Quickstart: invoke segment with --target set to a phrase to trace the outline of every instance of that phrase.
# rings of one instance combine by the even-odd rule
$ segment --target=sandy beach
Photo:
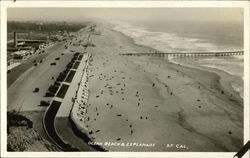
[[[78,117],[85,120],[80,124],[76,124],[86,130],[83,131],[92,141],[85,142],[76,135],[69,120],[74,96],[78,86],[84,87],[84,83],[80,83],[80,77],[85,75],[83,66],[86,59],[77,61],[80,68],[74,69],[75,73],[71,83],[64,83],[70,86],[64,97],[59,98],[62,104],[53,123],[61,139],[80,150],[87,151],[94,149],[86,144],[94,146],[98,145],[109,151],[214,151],[238,151],[243,144],[243,101],[237,92],[233,91],[229,84],[225,73],[215,73],[199,69],[191,68],[169,62],[167,58],[142,56],[138,57],[119,55],[125,53],[140,53],[155,52],[153,48],[136,45],[133,40],[122,34],[113,30],[107,25],[99,24],[94,29],[90,28],[77,32],[77,39],[72,40],[69,49],[64,49],[64,43],[54,49],[40,65],[32,67],[23,73],[10,85],[8,89],[8,111],[15,110],[26,116],[34,122],[34,128],[45,138],[49,140],[43,130],[42,119],[46,107],[38,106],[48,88],[55,81],[51,78],[56,76],[65,69],[65,67],[76,52],[91,54],[91,59],[88,63],[87,73],[88,83],[87,89],[88,95],[81,96],[87,99],[85,112]],[[57,57],[61,58],[54,67],[50,65]],[[32,91],[37,87],[41,88],[37,94]],[[83,48],[84,43],[94,44]]]
[[[220,76],[215,73],[186,67],[171,63],[166,59],[154,57],[135,57],[121,56],[118,54],[127,53],[142,53],[155,51],[153,49],[137,45],[129,38],[104,26],[98,26],[95,32],[102,32],[96,35],[92,35],[90,39],[96,46],[85,49],[93,55],[93,60],[90,64],[89,69],[89,96],[87,113],[85,117],[89,136],[92,140],[91,144],[97,144],[102,146],[109,151],[236,151],[242,146],[243,140],[243,102],[237,93],[233,92],[231,88],[225,88],[228,84],[222,81]]]

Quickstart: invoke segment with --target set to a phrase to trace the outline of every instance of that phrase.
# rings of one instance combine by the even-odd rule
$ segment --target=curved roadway
[[[55,119],[57,113],[59,108],[60,108],[61,102],[55,101],[54,100],[47,110],[44,115],[43,123],[44,129],[49,138],[53,141],[54,144],[58,146],[61,150],[66,151],[79,151],[79,149],[74,148],[70,146],[70,145],[66,143],[59,137],[57,133],[54,125]]]

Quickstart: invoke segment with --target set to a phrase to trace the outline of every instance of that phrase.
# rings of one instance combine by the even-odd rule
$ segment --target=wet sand
[[[87,124],[89,137],[96,143],[111,151],[235,151],[239,150],[242,145],[243,139],[243,108],[242,101],[236,97],[230,97],[230,92],[226,93],[221,93],[222,89],[220,82],[220,76],[214,73],[185,67],[170,63],[165,59],[155,57],[134,57],[120,56],[119,53],[134,53],[151,52],[155,50],[135,45],[132,40],[118,33],[107,28],[99,27],[97,31],[101,31],[101,35],[91,35],[91,41],[96,45],[86,50],[92,53],[93,59],[89,67],[89,94],[88,107],[85,119]]]
[[[239,94],[241,93],[240,90],[236,91],[233,86],[236,82],[238,86],[239,85],[242,85],[242,86],[239,87],[243,87],[244,82],[241,77],[229,74],[228,72],[219,69],[211,68],[213,67],[200,66],[197,62],[197,60],[206,59],[207,59],[206,57],[200,58],[202,57],[196,58],[192,58],[183,58],[173,59],[170,61],[181,63],[182,66],[190,67],[216,73],[220,78],[220,83],[221,89],[225,90],[225,92],[229,92],[231,93],[227,95],[232,95],[237,100],[241,102],[243,101],[243,94]],[[231,57],[218,57],[218,59],[224,59],[229,58]]]

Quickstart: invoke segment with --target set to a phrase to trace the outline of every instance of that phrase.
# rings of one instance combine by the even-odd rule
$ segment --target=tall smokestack
[[[14,34],[14,47],[17,47],[17,35],[15,31]]]

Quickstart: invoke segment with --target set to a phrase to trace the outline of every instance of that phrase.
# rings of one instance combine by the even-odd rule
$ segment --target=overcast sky
[[[169,21],[173,20],[182,21],[232,21],[243,22],[243,9],[237,8],[147,8],[149,9],[143,8],[130,9],[126,8],[65,8],[11,8],[7,11],[8,20],[31,20],[54,21],[75,21],[79,22],[88,20],[92,19],[114,20],[149,21],[155,21],[153,20],[162,21]]]

